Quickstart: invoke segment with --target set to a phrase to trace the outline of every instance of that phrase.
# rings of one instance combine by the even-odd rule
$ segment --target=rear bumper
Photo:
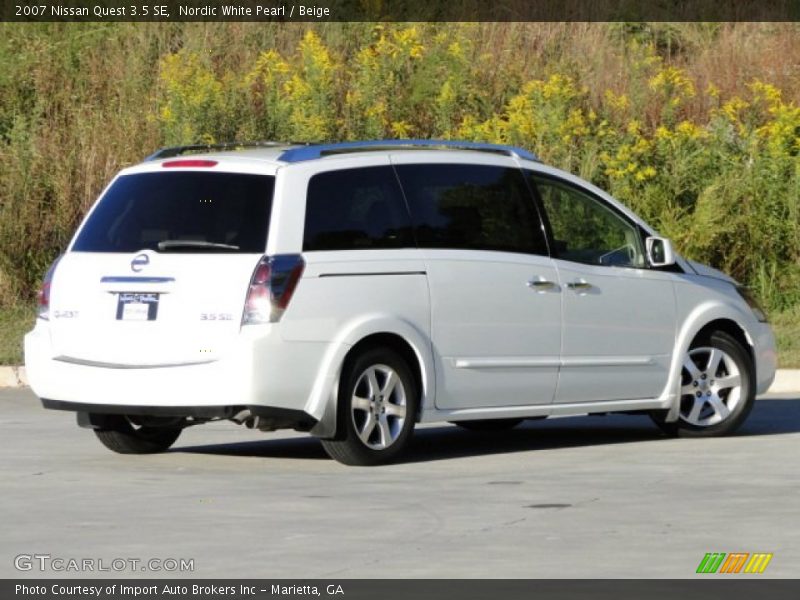
[[[228,419],[245,410],[250,408],[246,406],[153,406],[133,405],[97,404],[73,402],[41,398],[42,405],[46,409],[109,415],[113,414],[126,415],[140,415],[164,417],[193,417],[203,419]]]
[[[111,405],[89,404],[51,400],[42,397],[41,402],[46,409],[70,411],[78,413],[78,423],[81,427],[95,429],[104,429],[108,427],[109,419],[112,415],[141,416],[167,418],[189,418],[188,423],[217,419],[234,419],[241,423],[255,416],[271,429],[290,428],[306,431],[312,430],[318,421],[303,411],[268,407],[256,405],[244,406],[194,406],[188,407]]]
[[[227,418],[246,408],[254,414],[269,409],[280,409],[303,414],[317,376],[318,367],[329,344],[309,342],[285,342],[272,325],[256,326],[243,332],[220,359],[198,364],[124,368],[94,363],[67,361],[54,356],[47,323],[37,323],[36,328],[25,336],[25,355],[28,379],[35,394],[41,398],[46,408],[110,414],[128,414],[178,416],[193,416],[201,418]],[[307,415],[315,420],[322,415]]]

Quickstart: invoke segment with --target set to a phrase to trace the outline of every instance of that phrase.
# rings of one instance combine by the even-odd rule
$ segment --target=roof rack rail
[[[196,144],[161,148],[145,158],[145,162],[150,161],[174,157],[193,152],[204,152],[218,150],[233,150],[242,148],[273,147],[278,147],[300,145],[308,145],[308,142],[289,142],[267,141],[245,141],[243,142],[232,142],[209,144]]]
[[[512,146],[477,142],[446,140],[408,139],[389,139],[385,140],[344,142],[325,144],[312,144],[285,150],[277,159],[289,163],[316,159],[328,155],[343,153],[375,150],[398,149],[443,149],[476,151],[496,153],[528,160],[540,162],[539,158],[534,154],[524,149]]]

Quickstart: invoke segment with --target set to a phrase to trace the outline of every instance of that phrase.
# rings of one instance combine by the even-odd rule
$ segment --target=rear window
[[[72,247],[75,251],[128,253],[148,249],[161,252],[204,253],[208,252],[261,253],[265,252],[275,177],[268,176],[230,173],[170,172],[133,174],[118,178],[91,214]]]

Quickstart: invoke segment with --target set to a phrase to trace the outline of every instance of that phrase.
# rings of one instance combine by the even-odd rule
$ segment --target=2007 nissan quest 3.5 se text
[[[698,437],[719,436],[736,430],[773,379],[777,362],[774,338],[764,314],[747,290],[721,272],[685,259],[632,212],[599,189],[574,176],[544,165],[526,150],[498,145],[432,140],[391,140],[310,145],[260,143],[164,149],[114,178],[85,219],[64,254],[49,269],[40,292],[38,322],[24,340],[29,381],[46,408],[76,411],[79,425],[93,429],[103,445],[122,454],[165,451],[186,427],[225,418],[264,431],[290,427],[317,436],[330,456],[348,465],[370,465],[394,460],[408,445],[415,423],[445,421],[471,429],[503,429],[530,418],[612,412],[647,413],[667,433]]]

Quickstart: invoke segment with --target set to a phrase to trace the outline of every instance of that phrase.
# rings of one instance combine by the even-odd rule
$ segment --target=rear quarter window
[[[420,247],[501,251],[547,255],[547,247],[541,221],[538,215],[533,198],[519,169],[482,165],[458,164],[402,164],[396,168],[411,211],[415,237]]]
[[[261,175],[185,171],[181,172],[132,174],[119,177],[102,198],[81,230],[72,248],[76,251],[129,253],[147,249],[164,252],[212,252],[261,253],[265,252],[274,186],[274,177]]]
[[[307,196],[303,250],[308,251],[401,248],[414,246],[409,215],[396,176],[390,166],[380,166],[338,170],[314,175],[309,181]]]

